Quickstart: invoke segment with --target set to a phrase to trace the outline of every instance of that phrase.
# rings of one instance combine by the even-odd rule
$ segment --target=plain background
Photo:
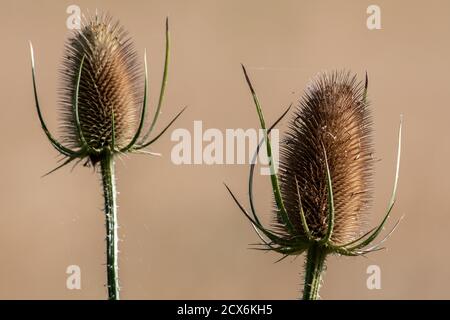
[[[325,299],[450,299],[449,205],[450,181],[447,166],[450,155],[448,125],[450,113],[450,3],[446,1],[287,1],[250,0],[128,1],[6,1],[0,2],[0,120],[1,153],[0,168],[0,298],[106,299],[104,256],[104,220],[99,176],[90,167],[65,168],[45,178],[40,176],[56,166],[56,153],[46,139],[39,125],[33,102],[28,41],[32,39],[35,49],[38,85],[44,115],[52,132],[58,132],[58,112],[57,105],[58,69],[66,36],[67,5],[76,4],[84,11],[107,10],[129,30],[141,57],[147,47],[149,61],[151,106],[155,105],[163,65],[164,19],[169,14],[172,38],[172,56],[167,93],[158,129],[185,105],[189,107],[173,128],[193,129],[193,120],[202,120],[204,128],[258,128],[257,116],[240,68],[240,62],[246,63],[261,100],[268,122],[273,122],[291,102],[296,104],[309,80],[320,71],[347,68],[358,74],[361,79],[367,69],[370,77],[370,98],[373,107],[377,163],[375,203],[370,217],[371,225],[379,222],[387,205],[393,182],[399,117],[404,114],[404,140],[398,199],[389,227],[403,214],[405,219],[387,243],[388,250],[358,258],[330,257],[321,296]],[[247,249],[258,240],[251,227],[229,197],[222,183],[226,180],[242,201],[246,201],[247,165],[174,165],[169,158],[174,143],[170,139],[171,130],[153,146],[152,151],[162,153],[162,157],[132,155],[117,162],[120,230],[120,275],[123,299],[217,299],[294,299],[299,297],[304,257],[290,258],[276,264],[279,255]],[[268,221],[272,202],[268,177],[257,177],[255,190],[258,210]],[[371,3],[381,6],[382,30],[368,31],[366,9]],[[68,290],[66,268],[70,265],[79,265],[82,273],[82,290]],[[371,265],[381,266],[382,290],[368,290],[366,268]]]

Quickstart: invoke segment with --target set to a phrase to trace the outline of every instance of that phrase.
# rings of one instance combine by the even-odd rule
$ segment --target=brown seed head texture
[[[280,172],[281,191],[287,212],[297,234],[304,235],[299,213],[300,209],[296,182],[297,178],[301,202],[309,229],[313,236],[322,238],[326,233],[328,225],[328,196],[326,172],[325,151],[329,166],[333,189],[335,213],[334,229],[331,241],[336,244],[343,244],[359,236],[366,221],[367,210],[370,206],[372,195],[373,155],[372,132],[372,121],[367,102],[364,101],[364,85],[357,82],[356,77],[344,71],[320,74],[315,78],[306,91],[293,119],[289,125],[287,135],[281,147]],[[286,233],[286,231],[277,218],[276,226]]]
[[[83,135],[89,146],[100,150],[112,144],[112,127],[114,117],[115,145],[120,148],[125,146],[132,138],[137,126],[137,115],[140,110],[143,90],[142,89],[140,65],[137,60],[137,54],[130,38],[122,27],[108,15],[96,15],[84,19],[80,30],[75,30],[66,43],[61,72],[62,85],[60,91],[60,100],[63,124],[62,128],[65,142],[74,147],[80,147],[80,138],[77,133],[73,108],[76,84],[81,61],[85,57],[81,73],[78,103],[80,124]]]

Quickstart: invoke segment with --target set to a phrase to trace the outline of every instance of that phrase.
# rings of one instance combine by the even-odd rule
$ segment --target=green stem
[[[107,256],[107,280],[108,296],[109,300],[119,300],[118,266],[118,224],[117,217],[116,194],[114,168],[114,162],[112,154],[106,153],[101,160],[101,171],[104,195],[106,222],[106,236],[107,248],[106,252]]]
[[[315,243],[308,249],[305,272],[305,280],[303,296],[303,300],[315,300],[319,299],[319,291],[322,279],[322,277],[325,267],[325,263],[327,252],[326,248],[317,243]]]

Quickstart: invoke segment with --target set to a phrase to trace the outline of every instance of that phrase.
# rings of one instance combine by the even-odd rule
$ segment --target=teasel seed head
[[[138,125],[137,120],[142,104],[142,72],[133,42],[122,27],[110,17],[105,15],[96,15],[84,20],[80,30],[74,30],[72,34],[67,41],[62,61],[60,98],[63,126],[64,141],[73,148],[81,148],[82,144],[77,129],[73,105],[77,92],[77,83],[79,77],[78,106],[78,113],[81,130],[89,147],[94,150],[100,150],[112,146],[114,130],[115,147],[123,149],[132,139]],[[79,68],[83,59],[82,69]]]
[[[369,107],[365,94],[364,85],[348,72],[342,71],[321,74],[311,83],[306,91],[298,109],[296,110],[281,148],[280,171],[280,187],[286,210],[297,234],[304,234],[299,212],[300,208],[299,194],[308,226],[313,238],[323,238],[327,232],[329,211],[326,159],[328,163],[332,184],[334,200],[334,229],[330,242],[340,245],[353,240],[360,235],[372,197],[373,161],[372,124]],[[276,226],[288,232],[277,216]]]
[[[272,126],[267,127],[260,103],[245,67],[242,65],[245,78],[250,90],[265,137],[255,152],[255,159],[265,141],[265,151],[270,159],[271,181],[275,203],[275,220],[271,229],[263,225],[256,212],[253,196],[253,180],[255,164],[250,164],[249,187],[248,191],[251,213],[247,211],[228,187],[226,187],[235,202],[250,222],[262,242],[262,250],[270,250],[283,254],[282,259],[290,255],[299,255],[311,248],[320,248],[321,252],[355,256],[382,249],[381,245],[397,227],[399,220],[385,238],[377,244],[372,244],[384,228],[396,200],[400,163],[401,148],[402,116],[400,123],[395,179],[391,197],[384,217],[380,224],[366,233],[361,235],[367,218],[373,192],[373,164],[372,121],[367,100],[368,80],[367,73],[364,85],[348,72],[343,71],[320,74],[312,81],[292,119],[282,146],[279,173],[275,170],[269,133],[289,111],[290,106]]]
[[[67,159],[63,163],[48,174],[68,164],[76,159],[81,160],[87,158],[94,166],[106,154],[112,155],[130,152],[152,154],[146,149],[160,138],[183,112],[184,108],[155,136],[151,137],[161,111],[167,81],[170,46],[168,18],[165,27],[166,36],[164,68],[158,102],[150,123],[146,124],[147,104],[147,63],[145,54],[143,69],[138,61],[138,56],[131,39],[121,25],[106,14],[96,14],[93,16],[84,18],[80,30],[74,30],[66,43],[61,69],[60,106],[62,117],[62,143],[55,139],[46,126],[40,107],[37,91],[33,48],[30,41],[33,87],[37,113],[43,130],[53,147]]]

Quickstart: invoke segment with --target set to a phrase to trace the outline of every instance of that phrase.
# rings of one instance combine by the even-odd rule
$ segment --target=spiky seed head
[[[372,197],[373,154],[372,133],[372,122],[364,91],[364,85],[347,71],[319,74],[308,87],[289,127],[286,137],[281,147],[280,172],[281,191],[288,216],[298,234],[304,235],[299,212],[301,203],[303,208],[310,231],[314,237],[321,238],[326,234],[328,225],[328,198],[325,153],[327,158],[332,182],[335,212],[334,229],[331,240],[335,244],[344,244],[360,235]],[[283,225],[277,217],[276,226],[287,232]],[[300,203],[298,196],[297,182],[301,199]]]
[[[136,130],[138,114],[142,99],[142,87],[140,67],[134,46],[126,31],[108,15],[96,15],[84,19],[80,30],[75,30],[66,42],[61,71],[62,84],[60,90],[60,102],[62,113],[64,141],[73,147],[81,147],[81,142],[77,131],[73,106],[80,63],[84,57],[80,80],[78,103],[81,130],[87,143],[92,149],[101,150],[111,146],[113,139],[113,120],[114,122],[114,143],[117,148],[124,147],[132,138]]]

